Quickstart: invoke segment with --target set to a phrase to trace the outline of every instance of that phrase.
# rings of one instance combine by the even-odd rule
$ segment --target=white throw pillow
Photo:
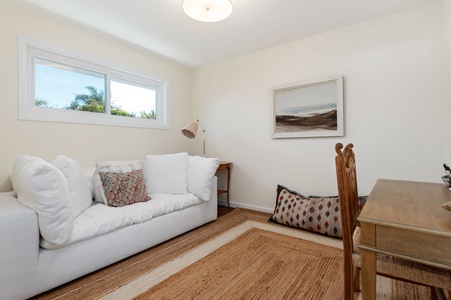
[[[96,165],[96,169],[107,167],[111,167],[124,166],[131,165],[135,166],[138,164],[145,174],[145,166],[146,164],[144,160],[121,160],[119,161],[107,161],[97,162]]]
[[[95,200],[96,202],[103,203],[106,205],[108,205],[107,199],[106,199],[103,188],[101,179],[99,175],[99,171],[108,172],[121,173],[125,173],[137,170],[143,169],[144,174],[145,173],[144,166],[145,165],[144,161],[106,161],[104,162],[98,162],[96,165],[96,170],[93,176],[93,181]]]
[[[188,191],[196,196],[202,200],[206,201],[210,199],[210,194],[211,192],[210,187],[214,176],[220,163],[218,158],[208,158],[197,156],[189,156],[188,163]]]
[[[68,185],[72,206],[73,218],[77,217],[81,212],[92,205],[92,197],[88,183],[84,172],[82,168],[78,162],[74,159],[63,155],[59,155],[52,163],[65,177]]]
[[[188,194],[187,184],[188,153],[184,152],[184,153],[169,154],[163,155],[146,155],[146,183],[148,191],[148,194],[155,193],[178,194]]]
[[[94,167],[83,167],[83,171],[87,180],[91,195],[92,200],[93,199],[95,198],[93,182],[93,177],[96,170],[96,168]]]
[[[69,238],[71,234],[74,222],[68,185],[64,176],[55,166],[39,158],[23,155],[18,158],[15,162],[11,179],[14,189],[17,194],[17,200],[24,205],[36,211],[38,215],[38,221],[41,236],[46,240],[54,244],[59,245],[64,244]]]

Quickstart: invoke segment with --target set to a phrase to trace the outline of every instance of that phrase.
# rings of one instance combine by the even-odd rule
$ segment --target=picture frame
[[[273,89],[273,138],[325,137],[344,136],[343,97],[343,75],[325,78],[304,81],[294,85],[282,86]]]

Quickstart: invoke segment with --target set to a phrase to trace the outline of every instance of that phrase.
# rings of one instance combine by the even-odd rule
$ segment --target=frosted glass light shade
[[[196,20],[204,22],[215,22],[223,20],[228,17],[231,13],[233,9],[232,4],[230,0],[183,0],[183,9],[187,15]]]

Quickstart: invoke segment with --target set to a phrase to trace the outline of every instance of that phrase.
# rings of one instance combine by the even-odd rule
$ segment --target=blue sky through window
[[[35,98],[41,100],[46,100],[49,107],[63,109],[71,103],[75,99],[75,95],[80,94],[91,94],[86,88],[86,86],[93,86],[99,91],[105,91],[105,75],[103,74],[72,67],[40,59],[36,59],[35,68]]]

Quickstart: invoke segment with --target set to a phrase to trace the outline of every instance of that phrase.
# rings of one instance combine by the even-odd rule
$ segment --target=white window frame
[[[28,39],[23,37],[19,37],[19,86],[18,119],[23,120],[57,122],[113,126],[147,128],[164,129],[168,129],[167,102],[167,83],[164,81],[152,79],[148,77],[116,67],[112,67],[105,63],[94,61],[94,60],[54,48],[39,42]],[[41,107],[35,104],[34,81],[34,58],[39,58],[73,66],[104,74],[106,75],[105,99],[107,109],[106,113],[98,113]],[[149,119],[112,115],[110,113],[110,83],[111,79],[134,84],[138,86],[155,88],[156,93],[156,119]]]

